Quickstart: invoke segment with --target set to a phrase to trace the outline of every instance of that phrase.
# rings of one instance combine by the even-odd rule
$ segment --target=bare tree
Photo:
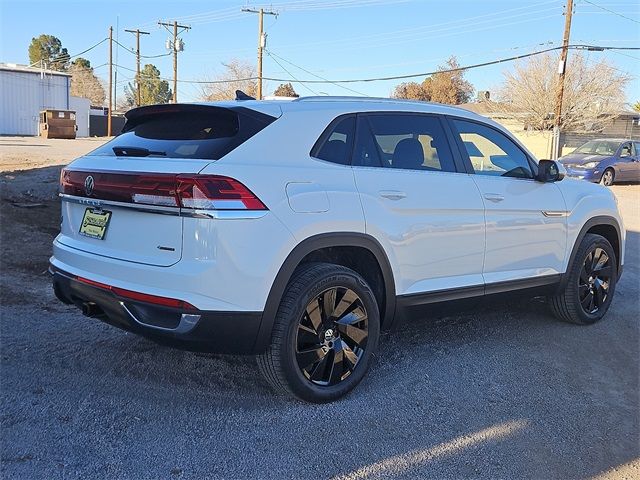
[[[632,77],[615,69],[605,59],[590,64],[580,51],[570,54],[566,72],[561,123],[561,129],[592,131],[600,131],[624,108],[625,98],[625,88]],[[497,94],[498,103],[492,103],[492,107],[521,120],[530,128],[541,130],[551,129],[553,125],[553,114],[556,97],[558,55],[549,53],[532,57],[525,63],[517,63],[512,71],[505,72],[503,84]]]
[[[223,63],[224,68],[224,72],[211,80],[219,83],[207,83],[202,89],[201,99],[208,101],[231,100],[235,98],[235,91],[240,90],[251,96],[255,96],[257,91],[256,72],[254,67],[246,61],[236,59],[232,59],[227,63]]]
[[[87,98],[91,101],[91,105],[102,106],[105,100],[105,90],[99,79],[98,79],[88,61],[79,58],[80,61],[76,61],[69,67],[68,71],[71,75],[70,95]]]

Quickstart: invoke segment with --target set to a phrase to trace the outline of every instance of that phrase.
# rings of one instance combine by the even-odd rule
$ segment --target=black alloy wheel
[[[549,297],[551,309],[558,319],[568,322],[583,325],[593,324],[603,318],[610,306],[615,292],[616,283],[618,279],[617,257],[611,243],[601,235],[588,233],[580,242],[561,283],[562,289],[555,294]]]
[[[600,247],[596,247],[587,254],[582,267],[578,281],[580,303],[585,313],[592,315],[597,313],[607,300],[609,293],[609,288],[613,269],[610,256]]]
[[[297,268],[287,285],[274,320],[271,343],[267,350],[257,357],[258,367],[268,382],[276,389],[306,402],[323,403],[334,401],[349,393],[365,376],[374,358],[380,335],[380,318],[378,301],[370,286],[358,272],[341,265],[315,262],[301,265]]]
[[[297,363],[305,378],[317,385],[332,386],[344,380],[353,372],[365,351],[368,337],[368,316],[362,300],[354,291],[345,287],[332,287],[322,292],[309,302],[299,322],[297,329],[296,356]]]

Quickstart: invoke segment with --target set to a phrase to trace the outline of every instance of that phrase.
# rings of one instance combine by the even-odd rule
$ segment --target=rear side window
[[[161,106],[143,107],[130,112],[122,133],[90,154],[101,156],[119,156],[156,157],[217,160],[230,152],[271,123],[276,118],[247,109],[231,109],[207,106],[187,105],[170,112],[171,106]]]
[[[340,117],[332,122],[320,138],[312,150],[310,155],[316,158],[330,162],[345,165],[350,165],[351,153],[355,132],[355,115]]]
[[[453,158],[445,132],[439,119],[435,115],[395,114],[380,114],[364,115],[359,119],[358,134],[354,157],[354,165],[374,167],[383,167],[413,170],[438,171],[455,172],[455,168]]]

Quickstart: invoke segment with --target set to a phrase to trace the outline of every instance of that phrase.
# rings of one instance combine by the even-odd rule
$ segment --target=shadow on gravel
[[[399,477],[424,478],[587,478],[639,458],[639,383],[638,276],[640,233],[628,232],[626,267],[609,314],[603,322],[585,328],[555,321],[543,300],[517,297],[432,306],[423,319],[409,322],[382,337],[377,359],[365,381],[347,398],[329,405],[306,405],[272,392],[257,372],[254,358],[196,354],[168,349],[81,315],[75,309],[59,304],[52,295],[47,276],[39,272],[46,264],[59,215],[57,201],[46,203],[44,208],[20,209],[4,199],[0,204],[2,219],[2,315],[0,333],[2,377],[0,422],[3,478],[117,477],[122,478],[368,478]]]

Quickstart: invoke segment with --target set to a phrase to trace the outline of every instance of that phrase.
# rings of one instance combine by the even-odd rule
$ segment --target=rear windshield
[[[276,118],[245,108],[232,109],[204,106],[184,106],[184,110],[172,111],[163,111],[163,108],[145,107],[130,111],[122,133],[109,142],[89,154],[100,156],[117,156],[156,157],[215,160],[220,159],[271,123]]]

